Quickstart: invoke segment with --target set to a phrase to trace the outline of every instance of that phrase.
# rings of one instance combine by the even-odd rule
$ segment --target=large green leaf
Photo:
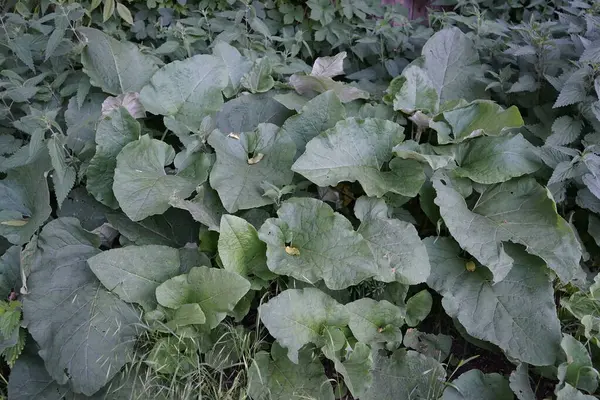
[[[286,132],[292,139],[296,145],[298,155],[304,153],[306,144],[315,137],[326,130],[334,127],[336,123],[346,117],[345,108],[337,96],[333,91],[328,91],[314,98],[305,104],[299,114],[288,118],[282,126],[282,130]]]
[[[113,193],[113,183],[114,171],[117,163],[116,158],[125,145],[139,138],[141,134],[141,125],[130,114],[125,108],[120,107],[108,113],[108,114],[101,119],[97,127],[95,140],[97,145],[96,152],[89,165],[86,171],[87,180],[86,185],[87,190],[91,194],[100,202],[112,208],[117,208],[119,205]]]
[[[370,345],[385,342],[402,342],[402,333],[400,329],[404,324],[403,311],[395,305],[385,300],[378,301],[368,298],[362,298],[351,303],[344,305],[349,314],[349,326],[355,338],[359,341]]]
[[[442,304],[449,315],[457,318],[471,336],[497,345],[511,357],[535,365],[549,365],[553,364],[560,350],[561,333],[554,300],[554,292],[544,264],[539,258],[529,255],[516,245],[506,245],[505,250],[514,261],[514,266],[500,283],[492,284],[490,271],[482,266],[476,266],[474,271],[468,260],[459,258],[460,248],[451,238],[428,238],[424,240],[433,270],[427,283],[443,296]]]
[[[40,348],[39,355],[43,358],[48,371],[59,384],[69,384],[74,392],[92,395],[108,382],[121,368],[129,358],[134,345],[134,339],[137,332],[135,325],[139,320],[137,311],[103,288],[86,263],[87,259],[99,253],[99,237],[80,228],[78,220],[71,218],[62,218],[49,222],[39,235],[34,261],[27,283],[29,293],[23,297],[23,323]]]
[[[484,75],[480,64],[477,50],[472,40],[457,27],[451,27],[441,30],[432,36],[423,47],[422,54],[423,58],[422,65],[438,94],[437,106],[443,105],[446,101],[463,99],[470,101],[480,98],[487,98],[484,89],[484,85],[480,79]]]
[[[60,386],[48,373],[41,358],[35,355],[25,354],[20,356],[11,371],[8,386],[8,395],[11,400],[62,400],[69,390],[67,386]]]
[[[318,289],[314,288],[305,288],[303,289],[288,289],[259,307],[259,313],[263,323],[270,333],[283,347],[287,348],[289,357],[294,363],[298,363],[298,352],[306,344],[313,343],[319,347],[325,345],[325,338],[322,333],[326,327],[343,327],[347,325],[349,320],[349,315],[345,308],[334,299]]]
[[[478,100],[466,105],[442,112],[436,116],[430,123],[430,127],[437,131],[437,136],[439,144],[458,143],[471,138],[485,135],[490,136],[499,136],[505,133],[508,129],[521,127],[524,123],[518,108],[512,106],[506,109],[491,101],[483,100]]]
[[[308,399],[335,400],[332,387],[325,374],[323,366],[318,358],[313,358],[309,351],[301,353],[298,363],[292,363],[286,355],[285,350],[276,342],[272,345],[271,354],[264,351],[258,352],[255,356],[253,362],[248,371],[248,395],[254,400],[304,400]]]
[[[267,93],[265,94],[246,94],[226,102],[216,116],[216,125],[219,130],[227,134],[232,132],[237,133],[254,131],[260,123],[271,123],[280,126],[293,113],[274,99],[272,94]]]
[[[236,273],[219,269],[202,266],[192,268],[188,274],[174,277],[164,282],[156,288],[156,296],[158,303],[165,307],[175,309],[185,304],[199,304],[206,317],[207,322],[211,328],[216,327],[220,321],[224,319],[227,312],[232,312],[237,302],[250,290],[250,284],[247,280]]]
[[[164,123],[170,130],[180,133],[197,132],[204,118],[215,113],[220,110],[223,104],[222,90],[226,88],[229,82],[228,71],[222,59],[209,55],[197,55],[182,61],[174,61],[163,67],[153,75],[150,83],[143,88],[140,93],[140,100],[146,110],[154,114],[165,116]]]
[[[480,137],[458,145],[456,151],[459,155],[456,160],[459,167],[453,171],[459,176],[468,178],[475,182],[486,184],[500,183],[515,177],[533,173],[543,166],[542,162],[535,152],[535,147],[519,134],[514,136],[507,135],[498,137]]]
[[[236,48],[225,42],[219,41],[214,46],[213,51],[213,55],[222,59],[227,68],[229,79],[229,84],[224,92],[227,97],[232,97],[239,90],[243,76],[252,69],[252,62],[241,55],[241,54]]]
[[[293,164],[293,171],[301,174],[319,186],[333,186],[343,181],[359,182],[367,195],[380,197],[389,192],[411,197],[416,195],[425,179],[422,166],[417,161],[397,159],[392,160],[392,148],[404,139],[403,128],[394,122],[371,118],[363,120],[349,118],[339,122],[332,128],[315,137],[307,144],[305,153]],[[389,162],[389,171],[382,170],[384,164]]]
[[[172,146],[144,134],[139,140],[127,144],[121,151],[118,156],[114,175],[113,192],[122,209],[132,221],[139,221],[150,216],[163,213],[170,207],[169,199],[173,196],[187,197],[194,191],[196,184],[193,180],[186,179],[175,175],[168,175],[163,167],[172,163],[175,156]]]
[[[441,400],[513,400],[514,397],[507,380],[501,375],[496,373],[485,374],[478,370],[474,369],[462,374],[449,385],[445,389]]]
[[[130,246],[123,248],[118,248],[105,251],[87,260],[92,271],[107,289],[116,294],[124,301],[137,303],[141,305],[147,310],[153,310],[156,306],[155,290],[158,286],[167,280],[181,273],[180,268],[180,259],[178,250],[170,247],[153,245],[145,246]]]
[[[362,197],[357,200],[355,207],[355,215],[362,221],[358,231],[368,243],[377,263],[378,271],[375,279],[385,282],[396,281],[407,284],[415,284],[425,282],[429,275],[430,267],[426,250],[419,237],[416,229],[411,223],[388,217],[389,213],[388,208],[383,199],[377,199]]]
[[[247,278],[251,275],[267,280],[277,277],[273,273],[268,270],[266,261],[266,246],[264,242],[260,241],[256,229],[244,219],[231,215],[225,215],[221,218],[220,229],[220,233],[218,241],[218,248],[219,256],[223,264],[224,269],[235,272]]]
[[[105,92],[115,95],[130,92],[139,92],[157,70],[157,66],[153,58],[142,53],[136,45],[130,42],[121,42],[93,28],[81,27],[76,31],[84,36],[86,46],[82,52],[81,59],[83,70],[90,78],[91,84],[100,88]]]
[[[565,283],[583,275],[579,265],[581,249],[572,229],[566,221],[558,215],[554,202],[546,189],[537,183],[533,177],[524,177],[486,188],[473,208],[469,209],[465,200],[449,183],[444,177],[438,176],[432,181],[437,193],[435,202],[440,208],[441,215],[450,232],[462,247],[493,272],[495,282],[501,281],[511,269],[513,262],[504,250],[504,243],[509,242],[523,244],[529,253],[539,256],[552,268]]]
[[[400,349],[388,356],[379,351],[374,358],[373,373],[373,382],[370,388],[360,400],[396,400],[403,399],[428,400],[438,399],[443,389],[443,384],[446,374],[443,366],[435,360],[417,352],[404,349]]]
[[[279,217],[268,219],[259,230],[259,238],[267,244],[267,264],[270,270],[276,274],[292,276],[296,279],[313,284],[322,279],[328,288],[336,290],[343,289],[375,275],[378,269],[367,241],[358,233],[354,231],[350,222],[340,214],[334,212],[330,206],[319,200],[307,198],[293,198],[284,202],[277,212]]]
[[[0,234],[14,244],[24,244],[49,217],[52,210],[50,206],[50,197],[45,173],[49,168],[47,155],[31,164],[11,170],[7,174],[6,178],[0,181]]]
[[[274,202],[270,198],[265,196],[261,184],[265,181],[277,186],[290,184],[294,173],[290,170],[295,153],[295,146],[290,137],[273,124],[260,124],[256,131],[225,135],[216,129],[209,137],[207,142],[214,148],[217,155],[216,163],[211,171],[210,178],[211,186],[217,191],[226,210],[231,213],[238,210],[259,207]]]

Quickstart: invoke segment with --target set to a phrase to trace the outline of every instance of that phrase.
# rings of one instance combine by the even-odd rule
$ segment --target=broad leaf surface
[[[287,275],[299,280],[313,284],[322,279],[328,288],[336,290],[343,289],[375,275],[377,271],[377,266],[367,242],[359,233],[355,232],[350,222],[340,214],[334,212],[330,206],[319,200],[307,198],[293,198],[284,202],[277,212],[278,218],[269,218],[259,230],[259,238],[267,244],[267,265],[272,272],[281,275]]]
[[[314,98],[305,104],[299,114],[288,118],[282,126],[282,130],[286,132],[292,139],[296,145],[297,155],[304,153],[306,144],[321,133],[329,129],[334,127],[337,122],[345,118],[346,114],[344,106],[334,92],[328,91]]]
[[[479,98],[485,98],[484,86],[476,79],[483,75],[476,47],[470,38],[455,27],[451,27],[438,32],[429,39],[422,50],[423,60],[423,67],[427,72],[429,78],[438,93],[437,106],[441,105],[450,100],[464,99],[470,101]]]
[[[536,154],[533,146],[519,134],[515,136],[483,137],[476,138],[458,146],[463,148],[457,149],[460,156],[456,160],[459,167],[453,171],[459,176],[468,178],[477,183],[488,184],[500,183],[515,177],[531,174],[541,168],[542,162]]]
[[[491,101],[479,100],[466,105],[442,112],[435,117],[429,124],[437,133],[438,140],[439,144],[458,143],[474,137],[483,136],[499,136],[506,132],[507,129],[520,127],[525,124],[517,107],[513,106],[506,109]]]
[[[90,77],[91,84],[100,88],[105,92],[115,95],[130,92],[139,92],[150,79],[157,69],[156,63],[152,57],[143,54],[134,43],[126,42],[121,42],[93,28],[82,27],[77,30],[86,39],[86,46],[82,53],[81,60],[84,72]]]
[[[377,263],[378,273],[374,278],[384,282],[396,281],[407,284],[415,284],[425,282],[429,275],[430,267],[426,250],[418,235],[417,231],[413,225],[407,222],[388,217],[389,212],[384,200],[360,197],[355,204],[355,214],[361,221],[358,231],[368,243]]]
[[[462,247],[493,272],[495,282],[501,281],[510,270],[513,262],[504,250],[503,243],[510,242],[525,245],[527,252],[541,257],[558,275],[565,283],[581,276],[579,264],[581,249],[569,224],[557,214],[555,204],[545,188],[541,187],[531,176],[513,180],[487,188],[480,196],[475,206],[470,211],[464,198],[442,178],[438,177],[433,182],[437,195],[435,202],[440,208],[441,215],[450,232]]]
[[[476,266],[475,271],[469,271],[466,266],[467,260],[459,258],[460,248],[451,238],[427,238],[425,241],[433,271],[427,283],[444,297],[442,303],[449,316],[457,318],[471,336],[497,345],[511,357],[535,365],[552,365],[558,355],[561,338],[560,326],[554,302],[554,292],[543,262],[534,256],[529,255],[516,245],[507,245],[505,249],[514,262],[514,266],[502,281],[491,285],[491,272],[482,266]]]
[[[113,191],[116,198],[126,215],[133,221],[139,221],[150,216],[163,213],[170,207],[169,200],[172,196],[187,197],[192,193],[196,185],[193,181],[174,175],[168,175],[163,168],[173,162],[175,153],[172,147],[163,142],[145,135],[138,140],[127,144],[118,155],[114,176]]]
[[[263,323],[270,333],[283,347],[287,348],[289,359],[298,364],[299,358],[298,352],[305,344],[312,343],[320,347],[326,343],[322,334],[325,327],[343,327],[347,325],[349,320],[349,313],[344,307],[331,297],[316,288],[305,288],[303,289],[288,289],[259,307],[259,312]]]
[[[92,271],[107,289],[116,294],[124,301],[138,303],[148,310],[154,309],[156,305],[155,290],[162,283],[180,273],[180,262],[179,253],[176,249],[164,246],[149,245],[145,246],[131,246],[105,251],[88,259],[88,263]]]
[[[185,304],[199,304],[206,317],[207,322],[211,328],[216,327],[221,320],[225,318],[227,312],[231,312],[237,303],[250,289],[250,284],[247,280],[236,273],[215,268],[201,266],[192,268],[188,274],[174,277],[161,284],[156,290],[156,296],[158,303],[165,307],[175,309]]]
[[[293,164],[293,171],[301,174],[319,186],[334,186],[342,181],[359,182],[367,195],[381,197],[386,191],[410,197],[415,196],[426,178],[421,165],[413,160],[392,159],[392,148],[404,139],[403,128],[399,125],[390,121],[371,118],[363,120],[349,118],[338,122],[335,126],[314,138],[307,144],[305,153]],[[389,161],[389,171],[382,171],[382,166]]]
[[[351,303],[344,305],[349,314],[349,326],[354,336],[359,341],[371,345],[384,342],[402,342],[402,333],[400,329],[404,324],[403,311],[395,305],[385,300],[378,301],[368,298],[362,298]]]
[[[208,143],[214,148],[217,155],[216,162],[210,173],[210,184],[217,191],[226,210],[231,213],[241,209],[246,209],[259,207],[273,202],[264,195],[261,185],[265,181],[277,186],[290,184],[294,174],[290,169],[295,153],[295,145],[289,136],[275,125],[271,124],[260,124],[255,132],[241,132],[238,136],[232,135],[226,135],[215,129],[208,139]]]
[[[228,71],[222,60],[210,55],[197,55],[182,61],[174,61],[163,67],[154,74],[149,84],[140,91],[140,100],[146,110],[157,115],[163,115],[165,125],[170,129],[176,132],[182,132],[189,131],[196,132],[204,117],[211,115],[220,110],[223,103],[222,90],[226,88],[229,82]]]
[[[44,174],[48,168],[47,158],[42,158],[35,163],[9,171],[4,179],[0,181],[0,234],[14,244],[24,244],[49,217],[52,210],[50,206],[50,196],[46,178]]]
[[[221,218],[220,229],[220,233],[218,241],[218,250],[224,269],[237,273],[247,278],[251,275],[267,280],[274,278],[276,276],[267,269],[266,246],[264,242],[260,241],[256,229],[244,219],[231,215],[225,215]]]
[[[61,386],[49,375],[44,365],[43,360],[35,355],[23,354],[17,361],[11,371],[8,387],[8,395],[10,399],[21,400],[61,400],[69,390],[67,386]]]
[[[139,320],[137,311],[103,288],[88,266],[86,260],[98,253],[99,238],[82,229],[75,218],[61,218],[48,223],[42,231],[37,242],[36,257],[27,282],[29,293],[23,299],[24,324],[40,348],[39,354],[44,360],[47,370],[59,384],[69,384],[73,391],[87,395],[93,395],[114,376],[126,362],[132,349],[137,331],[135,325]]]
[[[292,113],[278,102],[273,99],[273,95],[268,94],[246,94],[226,102],[221,109],[216,115],[216,125],[219,130],[227,134],[231,133],[250,132],[255,130],[260,123],[271,123],[280,126]]]
[[[425,70],[416,66],[408,66],[403,72],[397,83],[400,87],[398,91],[393,94],[393,106],[394,110],[399,110],[405,113],[411,114],[416,111],[421,111],[429,113],[437,111],[438,105],[438,92]]]
[[[113,193],[113,183],[114,171],[117,163],[116,158],[125,145],[139,138],[141,134],[141,129],[140,125],[129,113],[125,108],[120,107],[110,112],[101,119],[98,125],[95,138],[96,144],[96,152],[89,165],[86,171],[87,180],[86,187],[89,193],[91,194],[100,202],[111,208],[117,208],[119,205]]]

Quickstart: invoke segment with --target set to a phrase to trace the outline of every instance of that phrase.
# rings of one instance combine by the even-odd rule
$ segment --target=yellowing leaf
[[[11,220],[7,221],[4,221],[0,222],[0,224],[8,226],[16,227],[20,227],[25,225],[30,221],[26,220]]]
[[[476,267],[476,264],[472,261],[468,261],[467,263],[466,261],[465,267],[467,271],[471,272],[475,271]]]
[[[247,162],[251,165],[257,164],[259,162],[263,159],[264,155],[263,153],[258,153],[253,157],[249,158]]]
[[[300,252],[298,248],[291,246],[286,246],[285,248],[285,252],[289,255],[295,256],[299,256],[300,254]]]

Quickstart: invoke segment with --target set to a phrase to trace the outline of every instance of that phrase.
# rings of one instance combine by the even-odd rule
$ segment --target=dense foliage
[[[136,1],[98,0],[80,2],[9,1],[0,20],[0,295],[0,338],[5,394],[9,399],[191,399],[532,400],[540,398],[591,400],[598,389],[600,358],[600,30],[600,4],[591,0],[521,2],[492,0],[447,1],[425,21],[408,21],[404,7],[381,0]]]

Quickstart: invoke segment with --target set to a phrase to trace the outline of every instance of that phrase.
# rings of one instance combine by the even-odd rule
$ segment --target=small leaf
[[[250,283],[244,278],[236,273],[220,269],[203,266],[192,268],[188,274],[174,277],[159,285],[156,289],[156,298],[159,304],[167,308],[176,309],[185,304],[199,304],[206,317],[209,328],[214,328],[226,317],[226,313],[232,311],[239,300],[243,298],[250,288]]]
[[[433,300],[431,295],[428,290],[424,289],[411,297],[406,303],[406,322],[408,326],[413,327],[419,325],[427,316],[431,310],[433,304]]]
[[[116,9],[118,13],[121,18],[131,25],[134,25],[133,18],[131,14],[131,13],[127,7],[121,3],[117,3],[116,8]]]
[[[343,65],[343,61],[347,56],[347,52],[340,52],[334,56],[326,57],[318,57],[313,65],[311,75],[316,76],[328,77],[331,78],[340,75],[344,75]]]
[[[115,1],[117,0],[104,0],[103,15],[103,22],[105,22],[109,19],[111,18],[114,13],[115,7]]]
[[[527,364],[521,363],[517,367],[515,371],[512,372],[509,379],[510,383],[509,382],[510,387],[517,397],[518,400],[536,400],[536,396],[531,386],[530,378],[529,377]]]

